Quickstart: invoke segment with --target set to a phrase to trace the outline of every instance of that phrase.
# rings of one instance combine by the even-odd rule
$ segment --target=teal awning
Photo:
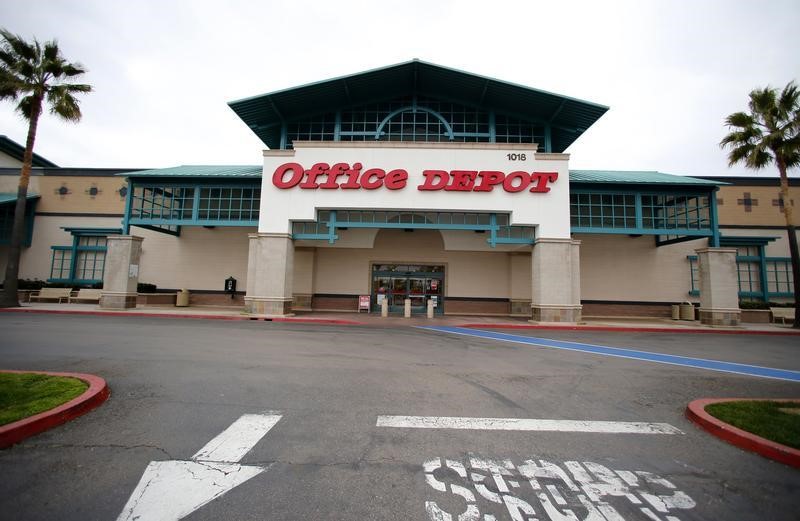
[[[203,177],[210,178],[260,178],[262,173],[263,165],[182,165],[174,167],[129,172],[116,175],[127,177],[137,178],[146,177],[170,177],[193,178]]]
[[[728,184],[722,182],[664,173],[656,171],[627,171],[605,170],[569,170],[570,183],[603,184],[631,184],[654,185],[686,185],[711,187]]]

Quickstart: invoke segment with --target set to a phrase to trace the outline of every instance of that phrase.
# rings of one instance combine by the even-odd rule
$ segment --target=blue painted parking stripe
[[[680,366],[766,378],[800,382],[800,371],[787,370],[744,364],[714,360],[664,354],[638,350],[532,337],[480,330],[441,326],[419,326],[419,328],[429,330],[495,340],[583,352]]]

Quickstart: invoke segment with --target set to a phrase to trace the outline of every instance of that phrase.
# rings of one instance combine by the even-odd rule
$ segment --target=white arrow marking
[[[238,461],[257,444],[281,418],[278,413],[243,415],[224,431],[209,442],[192,457],[192,461],[151,461],[116,521],[177,521],[187,516],[199,508],[266,470],[264,467],[238,465]]]

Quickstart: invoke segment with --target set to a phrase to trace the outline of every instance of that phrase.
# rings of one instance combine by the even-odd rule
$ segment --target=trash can
[[[679,320],[680,318],[680,306],[676,304],[677,305],[671,305],[671,310],[672,320]]]
[[[176,307],[189,307],[189,291],[186,289],[182,289],[177,293],[176,300]]]
[[[695,312],[693,304],[687,302],[680,305],[680,319],[682,320],[695,321]]]

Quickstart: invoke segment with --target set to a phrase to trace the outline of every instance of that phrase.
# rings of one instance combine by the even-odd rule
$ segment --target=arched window
[[[436,142],[453,140],[453,133],[452,128],[442,115],[433,110],[427,108],[410,106],[397,109],[384,118],[377,128],[375,136],[375,140],[399,141]]]

